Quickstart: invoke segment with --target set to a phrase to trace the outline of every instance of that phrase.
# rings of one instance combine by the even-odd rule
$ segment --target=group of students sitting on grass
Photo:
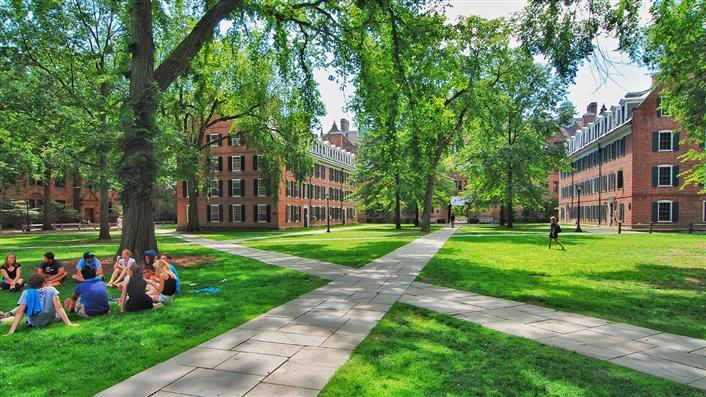
[[[69,326],[79,326],[68,318],[66,312],[73,312],[82,317],[87,318],[111,313],[107,287],[120,289],[121,293],[118,303],[121,312],[134,312],[148,309],[172,302],[176,294],[180,292],[179,277],[175,267],[171,263],[172,257],[164,252],[160,257],[155,250],[144,251],[144,266],[139,266],[133,258],[130,250],[126,249],[117,258],[109,282],[104,284],[103,271],[100,261],[90,252],[86,252],[76,265],[76,270],[72,278],[78,283],[71,297],[66,299],[63,306],[58,297],[59,291],[55,288],[61,285],[67,274],[60,262],[56,260],[52,252],[45,253],[42,262],[26,283],[22,277],[22,268],[14,254],[7,255],[3,264],[0,268],[3,289],[21,293],[15,308],[6,313],[0,312],[0,321],[12,323],[7,335],[13,334],[24,316],[26,316],[26,324],[31,327],[42,327],[60,321]]]

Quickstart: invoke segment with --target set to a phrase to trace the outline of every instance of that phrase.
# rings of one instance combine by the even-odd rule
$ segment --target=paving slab
[[[162,391],[160,391],[156,393],[151,395],[150,397],[193,397],[185,394],[168,392]]]
[[[229,350],[254,336],[261,332],[260,330],[246,329],[236,328],[208,341],[201,344],[198,347],[217,349]]]
[[[562,336],[553,337],[541,339],[540,342],[547,345],[557,347],[591,357],[603,360],[609,360],[626,355],[624,353],[602,347],[595,346],[579,342],[575,340],[569,339]]]
[[[357,336],[351,335],[347,335],[335,333],[335,334],[328,338],[325,342],[321,344],[321,347],[333,348],[338,349],[344,349],[353,350],[366,337],[358,334]]]
[[[604,325],[611,323],[606,320],[565,312],[557,311],[555,312],[546,314],[547,317],[589,327],[596,327]]]
[[[594,332],[590,330],[585,330],[563,335],[566,338],[571,339],[581,343],[584,343],[617,351],[626,354],[630,354],[650,349],[656,346],[653,345],[634,341],[628,341],[622,338],[613,337],[606,334]]]
[[[203,348],[196,347],[191,349],[172,358],[175,362],[182,365],[186,365],[194,367],[213,368],[230,358],[234,356],[236,352],[227,350]]]
[[[351,319],[344,325],[336,331],[337,334],[342,335],[363,336],[367,336],[371,331],[377,324],[377,321],[373,320],[361,320]]]
[[[706,357],[681,351],[660,347],[655,347],[655,348],[643,351],[644,354],[651,356],[662,358],[667,360],[702,369],[706,369]]]
[[[636,353],[610,360],[610,362],[663,378],[669,379],[677,382],[686,384],[697,381],[702,378],[706,377],[706,370],[692,367],[641,353]]]
[[[281,385],[298,387],[321,390],[336,371],[336,368],[312,365],[287,362],[267,377],[264,381],[266,383],[272,383]]]
[[[576,332],[582,330],[587,329],[587,327],[564,321],[555,319],[550,319],[546,320],[532,323],[533,326],[545,329],[564,334],[565,333],[569,333]]]
[[[342,316],[346,313],[342,313],[339,315],[333,314],[329,314],[325,312],[316,311],[314,312],[310,312],[296,318],[292,323],[301,324],[305,324],[314,325],[322,327],[333,328],[337,328],[341,326],[346,323],[349,319]]]
[[[279,343],[265,342],[254,340],[249,340],[232,349],[238,351],[263,354],[273,355],[287,357],[291,357],[304,346],[300,345],[285,344]]]
[[[689,383],[689,387],[690,386],[706,391],[706,377],[703,378],[691,383]]]
[[[365,303],[358,303],[354,308],[354,309],[365,310],[388,312],[392,305],[390,304]]]
[[[347,312],[345,316],[352,319],[363,320],[380,320],[385,314],[385,312],[366,310],[354,309]]]
[[[561,335],[559,333],[549,330],[535,327],[531,324],[526,324],[519,322],[508,320],[503,321],[493,322],[484,325],[487,327],[509,334],[535,340]]]
[[[319,392],[318,390],[287,386],[265,383],[261,383],[246,394],[246,397],[313,397],[317,396]]]
[[[660,333],[661,332],[641,327],[634,326],[626,324],[611,323],[606,325],[591,328],[591,331],[601,333],[615,337],[631,340],[642,338]]]
[[[314,347],[305,347],[290,358],[289,362],[322,366],[337,368],[343,365],[351,355],[352,351],[339,349]]]
[[[207,397],[231,397],[242,396],[260,382],[259,376],[230,372],[208,369],[198,368],[163,389],[165,391]]]
[[[252,338],[254,340],[287,344],[309,346],[318,346],[325,341],[327,337],[311,335],[306,335],[272,331],[263,331]]]
[[[503,308],[490,310],[485,311],[484,314],[493,315],[491,316],[499,317],[518,322],[527,323],[531,323],[543,321],[549,319],[548,317],[532,314],[526,311],[517,309],[517,307],[507,307]]]
[[[472,312],[468,313],[459,314],[455,316],[453,316],[462,320],[472,322],[478,324],[486,324],[494,322],[502,321],[506,321],[506,319],[485,314],[482,312]]]
[[[176,380],[193,371],[194,367],[182,365],[172,361],[166,361],[139,373],[131,377],[126,380],[111,387],[96,395],[100,397],[113,397],[136,396],[134,397],[148,396],[158,391]]]
[[[704,349],[700,349],[692,351],[691,352],[692,354],[703,355],[701,356],[706,356],[706,348],[702,348]]]
[[[235,372],[254,375],[266,376],[272,372],[287,360],[287,357],[276,356],[256,353],[240,352],[216,367],[215,369],[224,371]]]
[[[643,338],[637,339],[637,341],[643,342],[670,349],[679,351],[688,352],[701,349],[706,347],[706,340],[698,339],[684,336],[665,333],[659,333]]]
[[[336,328],[325,327],[313,325],[301,324],[288,324],[277,330],[279,332],[296,333],[294,334],[310,335],[327,337],[332,335],[336,330]]]
[[[239,327],[241,329],[268,330],[276,330],[280,328],[292,320],[287,317],[265,316],[261,316],[244,324]]]

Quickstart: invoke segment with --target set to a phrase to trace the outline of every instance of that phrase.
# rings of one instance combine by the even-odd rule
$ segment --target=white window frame
[[[213,172],[216,173],[220,172],[218,166],[219,160],[219,156],[217,155],[213,155],[212,153],[211,157],[211,161],[213,165]]]
[[[241,179],[231,179],[231,191],[230,193],[232,197],[242,197],[241,184]],[[238,190],[238,194],[236,196],[235,192],[236,186]]]
[[[660,223],[672,223],[673,221],[673,212],[674,210],[673,201],[669,200],[661,200],[657,202],[657,222]],[[660,220],[660,204],[664,204],[667,203],[670,205],[669,220]]]
[[[666,107],[663,107],[662,104],[667,102],[667,101],[665,97],[660,96],[659,99],[660,104],[659,105],[657,110],[659,111],[659,117],[670,117],[671,115],[667,113]]]
[[[231,209],[233,216],[233,223],[243,223],[244,221],[242,211],[242,206],[239,204],[231,204]],[[238,216],[236,216],[236,207],[238,212],[237,213]]]
[[[208,189],[209,197],[217,198],[220,197],[219,180],[217,179],[213,179],[215,180],[210,180],[209,183]],[[212,185],[215,184],[215,187]],[[215,194],[212,193],[215,191]]]
[[[232,156],[231,159],[231,168],[233,172],[241,172],[242,166],[241,162],[242,160],[241,156]],[[237,168],[236,165],[236,159],[237,161]]]
[[[219,146],[218,142],[219,136],[219,134],[215,133],[213,133],[208,135],[210,144],[210,147],[217,147]]]
[[[261,178],[257,178],[258,182],[258,188],[257,197],[266,197],[267,195],[267,190],[263,183],[263,179]]]
[[[658,165],[657,168],[658,168],[657,177],[657,187],[673,187],[673,166],[671,165]],[[665,169],[667,168],[670,170],[669,175],[670,173],[669,184],[666,185],[662,184],[661,183],[661,169]]]
[[[257,215],[258,223],[267,223],[267,205],[265,204],[258,204],[257,207]],[[265,220],[261,219],[261,215],[263,215],[263,213],[261,213],[261,209],[263,209],[264,207],[264,219]]]
[[[218,204],[210,204],[210,219],[207,221],[210,223],[219,223],[221,222],[220,215],[220,209]],[[214,220],[214,213],[215,215],[216,220]]]
[[[190,205],[188,204],[186,204],[186,216],[185,216],[187,224],[188,224],[189,220],[189,213]]]
[[[673,131],[665,130],[661,131],[658,131],[658,151],[661,152],[669,152],[674,151],[674,145],[673,141],[674,137]],[[670,146],[669,149],[662,149],[661,144],[661,138],[662,134],[669,134],[670,138],[669,143]]]

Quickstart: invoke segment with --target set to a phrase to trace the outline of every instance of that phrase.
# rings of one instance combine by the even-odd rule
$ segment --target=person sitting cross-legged
[[[172,302],[176,293],[176,277],[169,267],[169,265],[163,260],[160,259],[155,262],[156,276],[160,282],[156,282],[152,280],[147,280],[147,283],[152,285],[155,289],[147,293],[152,299],[154,303],[168,303]]]
[[[96,276],[103,278],[103,272],[100,261],[96,258],[94,254],[90,252],[85,252],[82,259],[77,263],[76,268],[76,272],[72,277],[75,281],[80,282],[85,281],[81,274],[81,270],[86,267],[89,267],[95,270]]]
[[[60,286],[67,274],[62,265],[59,261],[55,260],[55,255],[51,252],[46,252],[43,257],[43,262],[37,267],[37,273],[45,278],[46,283],[50,286]]]
[[[131,257],[132,253],[129,249],[125,249],[121,252],[121,256],[116,257],[116,261],[113,270],[113,272],[107,286],[114,288],[120,285],[122,281],[127,275],[129,273],[129,269],[136,261]]]
[[[122,293],[119,302],[121,312],[134,312],[143,310],[152,309],[153,305],[153,301],[146,293],[147,282],[142,276],[142,270],[139,265],[133,264],[129,269],[129,273],[125,278],[122,285]]]
[[[161,254],[160,259],[167,263],[169,268],[174,275],[175,275],[176,281],[176,294],[180,294],[181,290],[180,289],[180,280],[178,272],[177,272],[175,267],[171,262],[173,258],[172,257],[169,253],[165,253]]]
[[[15,254],[9,254],[5,257],[4,264],[0,268],[0,276],[1,280],[0,285],[0,289],[8,289],[14,292],[20,292],[24,285],[24,281],[22,277],[22,268],[21,264],[17,263]]]
[[[94,268],[88,266],[81,268],[81,274],[84,281],[77,285],[71,298],[66,300],[65,306],[68,311],[72,311],[83,317],[91,317],[105,314],[110,312],[109,300],[106,286],[102,280],[97,276]]]
[[[74,327],[80,325],[71,322],[60,302],[58,296],[59,292],[53,287],[47,285],[43,276],[39,274],[35,274],[29,280],[27,284],[27,288],[23,291],[17,303],[18,307],[14,314],[14,320],[7,335],[12,335],[16,330],[22,318],[26,315],[27,319],[26,321],[29,326],[36,327],[46,326],[62,320],[66,325]]]

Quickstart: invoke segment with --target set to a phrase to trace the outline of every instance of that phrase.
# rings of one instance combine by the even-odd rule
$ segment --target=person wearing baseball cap
[[[103,271],[99,260],[95,256],[92,252],[85,252],[82,259],[77,262],[75,274],[71,277],[78,282],[83,282],[84,280],[81,270],[85,267],[90,267],[94,269],[96,273],[96,278],[102,279],[103,275]]]

